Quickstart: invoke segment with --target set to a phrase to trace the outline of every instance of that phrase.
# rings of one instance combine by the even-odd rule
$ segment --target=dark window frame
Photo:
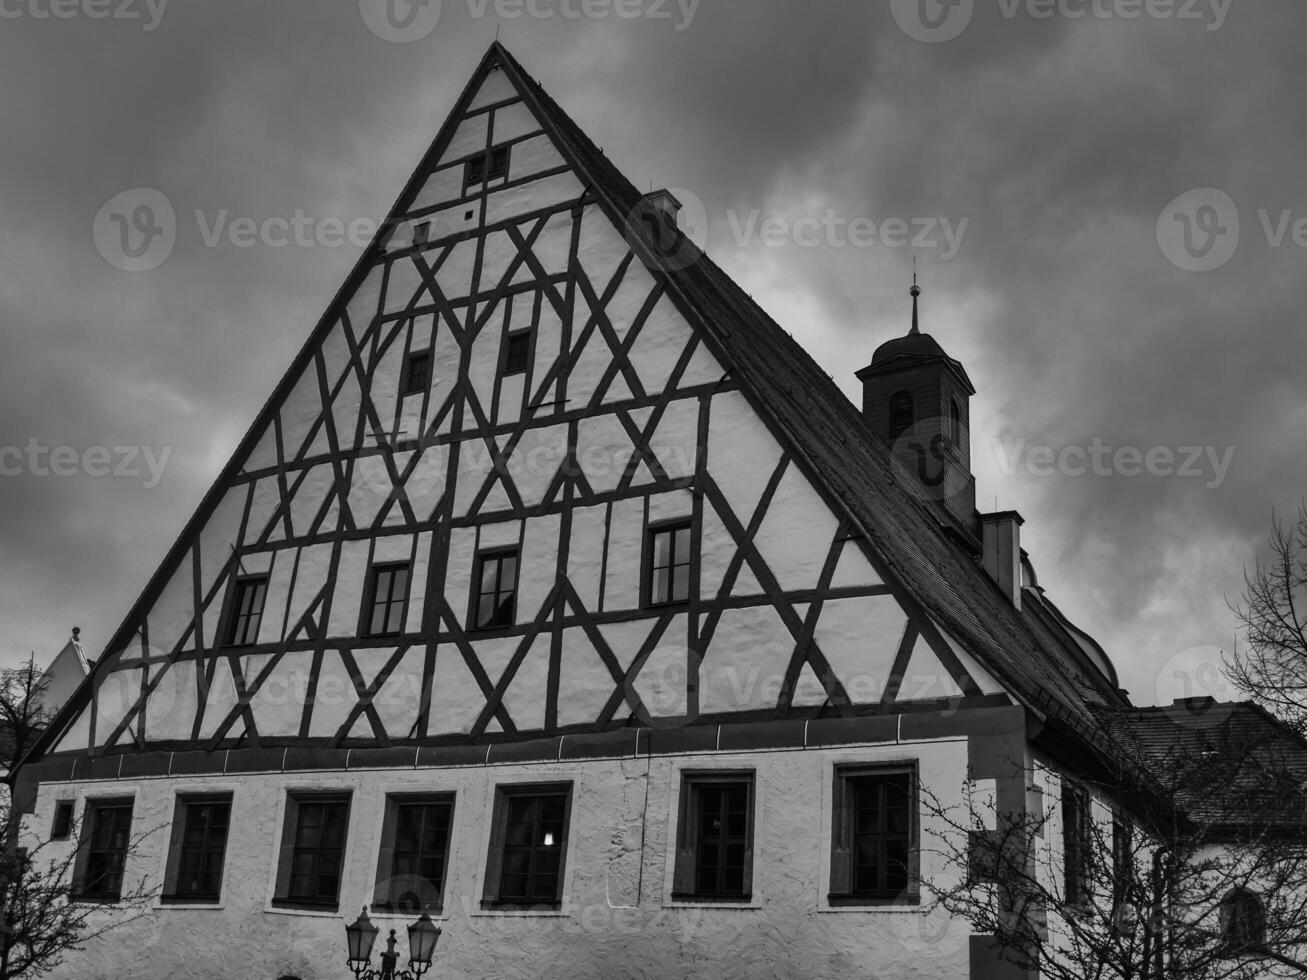
[[[1235,887],[1220,901],[1219,912],[1221,936],[1226,955],[1233,957],[1253,954],[1265,948],[1267,939],[1267,919],[1266,904],[1262,896],[1246,887]]]
[[[225,647],[249,647],[257,644],[270,583],[270,573],[257,573],[238,576],[233,583],[227,616],[222,633]],[[258,599],[257,615],[252,611],[242,612],[245,594],[253,588]],[[250,635],[250,622],[254,623],[252,639]]]
[[[76,800],[61,799],[56,801],[52,817],[50,836],[51,841],[69,839],[72,834],[75,814]]]
[[[469,631],[486,632],[513,628],[516,624],[516,616],[521,567],[520,548],[515,546],[480,549],[475,557],[471,587],[470,604],[467,623]],[[495,609],[499,608],[506,591],[503,587],[503,560],[509,557],[514,558],[514,564],[511,589],[512,605],[506,622],[500,621],[502,617],[495,615],[486,623],[481,624],[482,599],[484,595],[495,595]],[[500,563],[496,573],[496,590],[492,593],[482,593],[485,565],[491,562]]]
[[[491,147],[466,159],[464,167],[463,192],[465,196],[472,187],[484,186],[496,181],[507,180],[511,165],[511,143]]]
[[[535,331],[529,327],[508,332],[505,339],[503,358],[501,369],[501,376],[506,377],[518,376],[527,374],[533,362],[535,342]],[[515,355],[514,343],[521,343],[525,339],[525,350],[521,352],[520,363]]]
[[[419,350],[410,350],[405,359],[401,384],[401,397],[424,393],[430,388],[433,376],[434,352],[430,346]]]
[[[495,787],[494,800],[482,903],[482,908],[509,910],[557,910],[562,907],[567,877],[573,798],[573,784],[570,780],[553,782],[500,784]],[[505,853],[508,847],[509,815],[512,800],[556,798],[560,796],[564,799],[557,862],[554,895],[548,901],[526,896],[504,896],[503,880],[506,873]],[[528,881],[534,883],[536,873],[535,852],[544,844],[524,845],[530,848]]]
[[[921,882],[921,829],[919,768],[916,762],[900,763],[859,763],[841,764],[834,767],[830,864],[830,889],[827,899],[832,906],[911,906],[920,904]],[[905,887],[899,891],[854,888],[855,866],[854,851],[857,828],[856,805],[860,782],[907,779],[908,828],[905,834],[890,834],[883,830],[876,833],[879,837],[904,836],[906,854]]]
[[[360,618],[358,636],[364,638],[400,637],[406,630],[407,615],[412,588],[412,561],[375,562],[369,567]],[[399,598],[395,598],[393,573],[401,569],[405,571],[403,592]],[[377,591],[383,575],[391,575],[385,600],[378,602]],[[390,622],[392,610],[396,603],[400,605],[398,629],[390,630],[385,628]],[[383,630],[373,630],[372,625],[379,606],[384,606],[385,610],[382,621]]]
[[[692,593],[693,570],[696,562],[693,535],[693,522],[691,518],[685,517],[651,523],[647,526],[644,539],[645,554],[642,563],[642,576],[641,595],[643,608],[658,608],[684,606],[689,603]],[[671,534],[671,564],[665,567],[669,569],[667,598],[659,600],[654,593],[658,538],[666,534]],[[675,569],[683,565],[687,569],[685,598],[677,598],[675,594]],[[676,539],[680,531],[687,531],[687,557],[684,563],[677,563]]]
[[[339,911],[340,896],[346,869],[353,793],[349,790],[289,790],[286,795],[276,881],[272,903],[273,907],[320,911]],[[323,851],[339,850],[334,873],[336,884],[335,894],[332,899],[292,893],[293,879],[301,876],[292,873],[297,856],[302,852],[317,852],[311,877],[323,878],[322,869],[317,866]],[[307,806],[343,806],[343,818],[339,848],[315,847],[300,844],[301,814]]]
[[[1085,787],[1064,779],[1061,788],[1060,812],[1062,821],[1063,895],[1066,905],[1079,907],[1087,905],[1091,899],[1092,825],[1092,810],[1091,799]]]
[[[437,914],[443,911],[445,890],[448,879],[454,819],[456,815],[456,794],[452,792],[403,792],[386,795],[376,875],[371,906],[374,911],[388,913],[419,914],[423,912]],[[394,888],[397,878],[396,871],[398,827],[401,809],[408,807],[442,807],[447,809],[444,837],[442,844],[440,878],[428,893],[433,901],[419,901],[419,907],[408,907],[395,899]],[[420,845],[417,851],[420,860],[426,851]]]
[[[674,870],[671,897],[675,902],[713,904],[750,904],[753,899],[754,848],[757,804],[756,772],[752,770],[683,770],[681,781]],[[705,791],[741,785],[746,788],[745,828],[743,838],[742,886],[739,892],[719,888],[711,889],[701,887],[699,879],[701,847],[704,843],[701,828]],[[724,862],[720,858],[715,871],[719,886],[723,876]],[[741,835],[722,833],[718,844],[724,844],[727,839]]]
[[[131,850],[131,828],[134,815],[134,797],[121,796],[117,797],[91,798],[86,801],[74,871],[74,885],[71,896],[74,901],[91,904],[117,904],[121,899],[127,859]],[[99,821],[108,813],[113,813],[114,824],[109,831],[112,838],[120,832],[116,825],[125,811],[126,826],[121,831],[125,837],[119,845],[111,841],[108,847],[97,845],[97,836],[103,831]],[[98,866],[105,861],[111,870],[100,870]]]
[[[230,837],[233,793],[183,793],[177,794],[163,888],[159,901],[166,904],[218,904],[221,900],[227,847]],[[194,890],[181,886],[185,877],[183,867],[188,853],[198,851],[202,857],[218,854],[217,887],[210,890]],[[225,807],[225,822],[222,828],[221,842],[215,845],[208,836],[214,828],[206,823],[204,843],[197,848],[187,844],[192,814],[219,806]]]

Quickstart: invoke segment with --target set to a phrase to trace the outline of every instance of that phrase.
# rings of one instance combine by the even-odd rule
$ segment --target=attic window
[[[905,391],[900,391],[891,396],[889,406],[888,439],[893,442],[914,424],[914,406],[911,394]]]
[[[509,163],[509,146],[501,146],[469,159],[466,164],[464,186],[465,193],[472,187],[491,181],[500,180],[507,178]]]

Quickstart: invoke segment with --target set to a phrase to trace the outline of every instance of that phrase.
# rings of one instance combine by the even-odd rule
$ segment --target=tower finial
[[[913,305],[912,312],[912,322],[910,334],[915,335],[920,333],[919,326],[918,299],[922,291],[917,282],[916,259],[914,255],[913,260],[914,269],[913,272],[913,284],[909,291],[912,298]]]

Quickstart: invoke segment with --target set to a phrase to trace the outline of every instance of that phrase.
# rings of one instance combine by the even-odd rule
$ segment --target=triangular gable
[[[612,208],[615,171],[497,44],[490,50],[374,243],[306,344],[96,669],[40,748],[70,730],[58,748],[101,750],[196,739],[210,750],[239,739],[347,741],[521,733],[653,718],[822,709],[844,713],[879,704],[903,667],[904,637],[915,622],[949,677],[969,674],[945,647],[875,545],[855,530],[786,431],[760,408],[763,399],[732,367],[732,357],[650,248]],[[519,627],[527,633],[491,642],[467,634],[475,550],[493,545],[487,527],[510,520],[520,523]],[[690,520],[703,557],[688,612],[646,611],[647,527],[668,520]],[[403,646],[354,650],[370,566],[397,561],[412,562]],[[270,575],[265,616],[251,652],[229,648],[230,598],[239,576]],[[576,621],[639,614],[637,645],[613,646],[606,628]],[[195,679],[182,719],[153,725],[161,704],[186,676]],[[116,670],[148,633],[152,676]],[[295,706],[276,704],[268,691],[303,683],[307,697]],[[506,370],[514,336],[531,334],[523,370]],[[412,355],[430,350],[427,381],[411,384]],[[90,693],[109,679],[128,692],[109,702]],[[584,553],[604,566],[576,568],[571,555]],[[587,646],[571,651],[562,637],[583,635]]]

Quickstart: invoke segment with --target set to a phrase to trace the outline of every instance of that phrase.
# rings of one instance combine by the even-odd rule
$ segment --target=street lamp
[[[369,919],[365,906],[359,918],[352,924],[346,926],[348,957],[347,963],[357,980],[418,980],[429,968],[441,931],[426,913],[408,928],[411,970],[397,971],[398,955],[395,950],[396,944],[395,929],[390,929],[386,951],[382,953],[380,971],[369,969],[371,955],[379,930]]]

